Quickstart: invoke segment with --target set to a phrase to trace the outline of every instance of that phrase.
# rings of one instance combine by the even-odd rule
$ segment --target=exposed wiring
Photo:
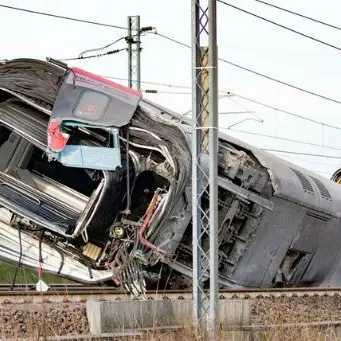
[[[164,251],[147,240],[145,238],[143,235],[146,230],[148,227],[153,214],[156,208],[160,191],[159,187],[154,193],[153,197],[146,211],[145,218],[141,226],[138,230],[137,232],[139,240],[141,244],[154,251],[161,253],[165,253]]]
[[[59,19],[62,19],[76,22],[83,23],[100,26],[106,27],[113,28],[128,30],[128,28],[123,26],[116,25],[99,22],[87,20],[85,19],[75,18],[66,16],[58,15],[50,13],[31,10],[28,9],[11,6],[0,4],[0,7],[18,11],[25,12],[33,14],[51,17]]]
[[[267,6],[272,7],[277,9],[291,14],[297,16],[311,21],[317,23],[321,24],[334,29],[341,30],[341,27],[331,24],[328,23],[324,21],[316,19],[306,15],[287,9],[267,2],[262,0],[252,0],[254,1],[263,4]]]
[[[126,209],[124,210],[124,214],[127,215],[131,214],[131,194],[130,175],[130,156],[129,152],[130,136],[130,130],[128,125],[127,129],[126,138],[126,165],[127,169],[126,174],[127,180],[126,178],[127,197],[126,196],[127,200]]]
[[[23,255],[22,243],[21,228],[19,224],[17,225],[18,229],[19,245],[20,249],[19,253],[19,257],[18,261],[13,278],[11,287],[11,291],[13,290],[15,285],[17,276],[18,270],[21,264]]]
[[[44,231],[43,229],[39,239],[39,254],[38,271],[38,277],[40,281],[43,269],[43,265],[44,261],[42,255],[42,244],[44,237],[45,233],[45,229]]]
[[[278,27],[282,28],[291,32],[299,35],[316,42],[332,48],[341,51],[341,48],[335,45],[326,42],[317,38],[301,32],[286,26],[278,23],[272,20],[266,18],[254,13],[241,8],[234,5],[226,2],[222,0],[216,0],[219,2],[227,6],[235,9],[244,13],[272,24]]]

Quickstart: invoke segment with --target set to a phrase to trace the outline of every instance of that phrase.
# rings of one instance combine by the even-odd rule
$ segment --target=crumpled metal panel
[[[219,139],[227,142],[243,150],[251,152],[261,165],[265,167],[269,173],[273,189],[273,195],[289,200],[304,206],[336,217],[341,218],[341,193],[340,186],[334,182],[319,175],[303,168],[262,150],[243,141],[220,132]],[[178,121],[178,127],[189,135],[191,134],[191,123],[190,119],[171,111],[168,109],[164,109],[173,119]],[[145,107],[155,112],[163,108],[145,99],[144,99],[140,102],[143,109]],[[302,183],[295,172],[295,170],[302,173],[313,189],[313,192],[308,191],[303,187]],[[327,195],[322,187],[328,191]]]

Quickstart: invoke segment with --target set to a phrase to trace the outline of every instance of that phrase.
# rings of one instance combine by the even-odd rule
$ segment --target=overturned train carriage
[[[114,282],[137,294],[156,283],[168,288],[190,287],[192,273],[191,180],[191,130],[188,120],[143,98],[138,93],[78,69],[70,69],[61,64],[27,59],[5,61],[0,68],[0,260],[33,268],[40,265],[42,269],[84,283]],[[341,286],[340,245],[341,230],[340,225],[341,187],[337,184],[222,133],[219,138],[219,203],[219,222],[217,227],[219,236],[219,279],[221,286],[236,287],[261,287],[309,285],[322,286]],[[208,198],[204,198],[202,205],[208,209]],[[203,155],[202,162],[207,168],[207,156]],[[204,247],[208,248],[208,240],[203,240]]]

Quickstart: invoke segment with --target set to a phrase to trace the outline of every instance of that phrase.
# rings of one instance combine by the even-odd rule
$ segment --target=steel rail
[[[65,286],[53,286],[46,292],[38,292],[33,289],[33,286],[29,286],[23,290],[23,288],[17,285],[13,291],[5,290],[9,288],[2,285],[0,287],[0,304],[17,304],[64,303],[84,303],[90,298],[95,298],[101,300],[129,300],[138,299],[125,292],[112,287]],[[265,298],[284,298],[330,296],[341,296],[341,288],[313,288],[285,288],[255,289],[245,289],[221,290],[219,293],[219,299],[250,299],[255,300]],[[151,291],[147,292],[147,299],[154,300],[182,300],[193,299],[192,292],[188,290],[168,290],[166,291]]]
[[[239,288],[223,289],[218,292],[225,294],[242,294],[267,293],[271,294],[278,293],[287,293],[326,292],[341,292],[341,287],[286,287],[284,288]],[[100,293],[104,293],[127,294],[127,292],[118,288],[109,286],[97,286],[77,284],[54,284],[49,286],[49,290],[42,294],[56,294],[59,292],[71,292],[91,293],[95,292]],[[4,292],[11,292],[15,295],[18,290],[23,293],[38,294],[42,293],[36,291],[36,285],[32,283],[33,284],[16,284],[13,291],[10,291],[11,286],[11,284],[0,284],[0,296]],[[147,294],[183,294],[192,293],[191,289],[179,290],[164,290],[160,289],[157,291],[150,290]]]

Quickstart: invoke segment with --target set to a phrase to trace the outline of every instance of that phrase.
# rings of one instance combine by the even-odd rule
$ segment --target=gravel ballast
[[[0,311],[0,339],[7,339],[46,336],[79,335],[84,335],[89,334],[89,329],[86,314],[85,303],[46,303],[42,304],[2,304]],[[323,296],[319,297],[264,298],[251,300],[252,308],[252,325],[265,325],[297,323],[304,323],[324,321],[341,321],[341,296]]]

